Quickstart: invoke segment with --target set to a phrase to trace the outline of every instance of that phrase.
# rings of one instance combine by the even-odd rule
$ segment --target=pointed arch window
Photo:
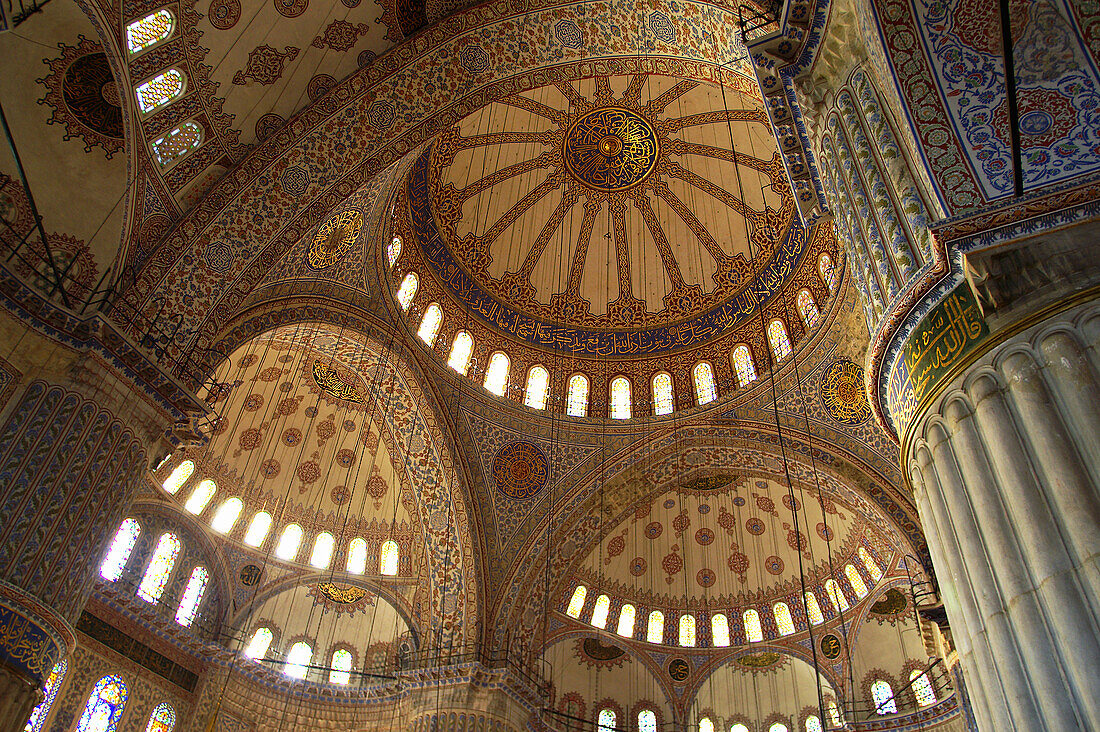
[[[679,645],[683,647],[694,647],[696,643],[696,621],[694,616],[689,613],[685,613],[680,616],[679,622],[678,635]]]
[[[610,608],[610,600],[609,596],[605,594],[600,594],[595,602],[590,622],[594,627],[602,629],[606,626],[607,619]]]
[[[358,537],[351,541],[349,545],[346,566],[348,572],[356,574],[364,574],[366,568],[367,558],[367,544],[365,539]]]
[[[713,401],[717,398],[717,394],[713,372],[711,365],[707,362],[700,362],[693,368],[693,377],[695,388],[695,393],[697,404],[702,405]]]
[[[240,498],[232,497],[223,502],[215,514],[211,522],[212,529],[220,533],[225,534],[231,531],[243,508],[243,503]]]
[[[174,710],[170,704],[162,702],[155,707],[151,714],[146,728],[146,732],[172,732],[176,721],[176,716]]]
[[[620,376],[612,380],[610,388],[611,394],[611,410],[610,417],[617,419],[629,419],[631,416],[631,387],[630,382],[626,377]]]
[[[484,388],[490,392],[499,396],[504,396],[507,388],[510,365],[509,357],[504,353],[499,351],[492,354],[485,376],[484,384]]]
[[[402,310],[407,312],[412,302],[418,289],[418,278],[415,272],[409,272],[404,278],[401,283],[397,293],[396,298]]]
[[[62,659],[53,666],[43,689],[43,699],[35,706],[25,727],[23,732],[40,732],[56,698],[58,691],[67,671],[67,659]]]
[[[730,643],[729,621],[726,615],[722,613],[716,613],[711,617],[712,643],[715,647],[728,647]]]
[[[760,618],[758,612],[754,609],[748,609],[743,612],[743,621],[747,642],[759,642],[763,640],[763,635]]]
[[[768,336],[774,358],[777,364],[791,354],[791,347],[785,324],[779,319],[775,319],[770,322],[768,326]]]
[[[397,542],[392,540],[388,540],[382,544],[380,552],[380,570],[381,574],[395,576],[398,574],[400,551]]]
[[[268,627],[261,627],[255,631],[248,645],[244,651],[244,655],[250,659],[257,660],[264,658],[273,640],[273,633]]]
[[[876,713],[881,716],[898,713],[897,707],[892,688],[889,683],[880,679],[874,682],[871,687],[871,691]]]
[[[334,547],[334,538],[332,534],[328,532],[322,532],[316,537],[309,561],[311,566],[320,569],[327,569],[331,561]]]
[[[151,142],[151,147],[154,157],[162,168],[167,167],[188,155],[202,144],[204,137],[203,128],[195,122],[187,121]]]
[[[835,610],[840,611],[849,609],[847,600],[840,588],[838,584],[834,579],[830,578],[824,583],[826,591]]]
[[[123,521],[111,543],[110,548],[101,565],[100,573],[103,578],[109,581],[117,581],[122,574],[123,570],[131,555],[141,531],[140,525],[135,518],[128,518]]]
[[[814,625],[821,624],[824,620],[816,595],[811,592],[806,592],[804,596],[805,600],[807,615],[810,623]]]
[[[654,413],[659,416],[669,414],[674,410],[673,387],[671,375],[665,372],[661,372],[654,376],[652,382]]]
[[[213,480],[207,479],[200,482],[194,489],[185,504],[185,510],[195,515],[201,514],[208,504],[214,495],[217,489],[216,483]]]
[[[823,732],[823,729],[820,718],[816,715],[811,714],[805,719],[804,726],[805,732]]]
[[[818,266],[818,270],[822,280],[831,294],[835,290],[837,282],[837,273],[829,253],[822,253],[819,259]]]
[[[169,103],[182,95],[185,88],[185,78],[182,72],[177,69],[173,68],[161,73],[136,87],[135,92],[140,111],[144,113],[149,113]]]
[[[858,547],[858,555],[861,561],[876,583],[883,575],[883,571],[865,546]]]
[[[799,291],[796,300],[797,308],[804,323],[808,327],[812,327],[816,325],[820,318],[820,313],[814,300],[811,293],[806,288]]]
[[[297,679],[304,679],[306,675],[308,667],[312,659],[312,650],[310,645],[304,641],[300,641],[293,644],[286,657],[286,664],[284,670],[284,674],[289,677]]]
[[[473,346],[473,340],[469,333],[460,330],[455,336],[453,341],[451,351],[448,360],[448,365],[455,371],[463,376],[467,375],[468,368]]]
[[[789,606],[783,602],[776,602],[773,607],[773,611],[778,631],[781,636],[791,635],[795,632],[795,628]]]
[[[127,45],[130,54],[137,54],[170,37],[174,29],[175,19],[171,11],[165,7],[147,16],[128,25],[126,29]]]
[[[588,380],[583,374],[574,374],[570,379],[568,383],[567,404],[567,416],[583,417],[587,416],[589,384]]]
[[[655,711],[648,709],[638,712],[638,732],[657,732],[657,721]]]
[[[744,387],[756,380],[757,376],[750,350],[747,345],[742,344],[736,347],[733,352],[733,359],[739,387]]]
[[[149,564],[138,588],[137,595],[148,602],[155,604],[160,598],[166,585],[175,561],[180,549],[180,542],[174,534],[166,533],[161,535],[156,546]]]
[[[162,485],[163,489],[170,494],[175,494],[187,481],[195,469],[195,463],[190,460],[186,460],[178,464]]]
[[[658,610],[653,610],[649,615],[647,625],[647,642],[659,644],[663,643],[664,621],[664,617],[662,612]]]
[[[845,568],[845,574],[853,591],[857,597],[861,598],[867,595],[869,591],[863,579],[856,569],[854,565],[848,564]]]
[[[587,593],[587,588],[583,585],[578,585],[575,589],[567,608],[566,614],[574,618],[579,618],[583,609]]]
[[[618,635],[629,638],[633,636],[635,621],[636,610],[634,605],[627,603],[620,609],[616,631]]]
[[[536,409],[542,410],[546,407],[549,374],[546,368],[540,365],[536,365],[529,370],[526,385],[524,402],[526,406]]]
[[[599,712],[598,719],[598,728],[599,732],[614,732],[616,728],[617,720],[616,712],[612,709],[608,708],[604,708]]]
[[[918,704],[921,707],[929,706],[937,702],[937,698],[935,692],[928,675],[924,670],[918,669],[913,669],[910,674],[911,685]]]
[[[713,721],[708,717],[704,717],[699,720],[698,727],[698,732],[715,732],[715,726]]]
[[[296,558],[303,535],[303,530],[301,526],[292,523],[285,527],[277,545],[275,550],[275,554],[277,558],[285,560],[292,560]]]
[[[177,623],[185,627],[190,627],[197,613],[198,607],[202,600],[209,578],[207,570],[201,566],[196,566],[192,571],[175,617]]]
[[[255,514],[246,531],[244,539],[244,543],[250,546],[259,547],[264,542],[272,524],[272,516],[263,510]]]
[[[128,697],[127,685],[118,675],[110,675],[102,678],[96,683],[86,703],[76,728],[78,732],[115,732]]]
[[[427,346],[432,347],[435,343],[442,320],[443,314],[441,308],[438,303],[432,302],[426,309],[418,330],[418,336]]]
[[[352,654],[347,650],[342,648],[334,651],[331,661],[331,666],[328,681],[335,684],[346,685],[350,684],[350,675],[353,665],[353,661]]]
[[[388,265],[391,269],[397,261],[402,251],[402,238],[396,234],[391,240],[391,241],[387,248],[387,259]]]

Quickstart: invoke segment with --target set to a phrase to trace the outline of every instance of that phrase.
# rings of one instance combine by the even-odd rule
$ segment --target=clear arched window
[[[665,415],[669,414],[674,410],[673,389],[673,383],[670,374],[663,372],[654,375],[652,382],[654,413],[657,415]]]
[[[231,531],[243,508],[243,502],[238,497],[232,497],[223,502],[216,512],[211,522],[212,529],[223,534],[227,533]]]
[[[457,372],[465,376],[467,372],[473,347],[473,339],[466,331],[460,331],[455,335],[448,361],[448,365]]]
[[[773,611],[778,631],[781,636],[789,635],[794,633],[795,629],[791,613],[787,604],[783,602],[776,602],[773,607]]]
[[[892,689],[889,683],[880,679],[874,682],[871,687],[872,696],[875,706],[875,710],[877,715],[895,714],[898,712]]]
[[[823,729],[820,718],[816,715],[811,714],[805,719],[804,726],[805,732],[823,732]]]
[[[167,133],[154,140],[151,144],[153,155],[160,166],[166,167],[183,158],[196,149],[202,144],[204,137],[203,128],[195,122],[189,121],[175,127]]]
[[[775,722],[769,727],[768,732],[788,732],[788,727],[783,723],[779,722]]]
[[[303,535],[303,530],[301,526],[292,523],[285,527],[280,538],[275,550],[275,554],[279,559],[288,560],[292,560],[296,558]]]
[[[418,331],[418,335],[421,340],[430,347],[434,345],[438,332],[442,322],[442,311],[439,305],[433,302],[426,308],[420,325]]]
[[[730,644],[730,639],[729,624],[727,616],[723,613],[716,613],[711,618],[712,644],[716,647],[728,647]]]
[[[289,677],[299,679],[305,678],[307,671],[312,659],[312,650],[309,644],[303,641],[300,641],[293,644],[286,657],[286,661],[284,669],[284,674]]]
[[[388,540],[382,544],[380,552],[380,570],[381,574],[394,576],[398,575],[400,549],[396,541]]]
[[[167,104],[182,95],[185,88],[185,76],[177,69],[173,68],[165,71],[142,84],[136,87],[135,92],[140,111],[144,113],[149,113]]]
[[[743,621],[746,638],[748,642],[758,642],[763,640],[763,636],[760,618],[758,612],[754,609],[748,609],[743,612]]]
[[[334,538],[332,534],[328,532],[322,532],[316,537],[313,549],[309,561],[311,566],[320,569],[326,569],[330,563],[334,547]]]
[[[367,560],[367,544],[365,539],[358,537],[351,541],[349,545],[346,566],[348,572],[356,574],[362,574],[365,572]]]
[[[818,602],[815,594],[811,592],[806,592],[804,596],[805,600],[807,615],[810,623],[815,625],[822,623],[824,619]]]
[[[717,398],[717,394],[713,372],[711,365],[707,362],[699,362],[693,369],[693,379],[695,387],[695,393],[697,404],[702,405],[711,402]]]
[[[207,479],[200,482],[194,489],[185,504],[185,509],[192,514],[197,515],[201,513],[206,507],[217,490],[216,484],[213,480]]]
[[[579,618],[583,609],[587,593],[587,588],[583,585],[578,585],[575,589],[567,608],[566,614],[574,618]]]
[[[418,278],[415,272],[409,272],[402,281],[396,295],[396,298],[402,310],[408,310],[415,296],[418,286]]]
[[[140,525],[134,518],[128,518],[123,521],[111,543],[110,548],[101,565],[100,573],[103,578],[109,581],[117,581],[130,557],[141,531]]]
[[[846,598],[840,588],[838,584],[834,579],[830,578],[824,584],[826,591],[835,610],[839,611],[848,609],[848,603]]]
[[[610,607],[610,599],[606,594],[602,594],[597,597],[595,602],[590,622],[593,626],[601,629],[605,627]]]
[[[799,291],[796,299],[797,309],[804,323],[808,327],[815,326],[820,318],[820,314],[811,294],[806,288]]]
[[[598,717],[598,729],[602,732],[615,732],[617,721],[617,716],[615,711],[608,708],[600,710]]]
[[[264,542],[272,524],[272,517],[266,511],[261,511],[255,514],[248,527],[244,539],[244,543],[250,546],[259,547]]]
[[[192,571],[179,605],[175,618],[180,625],[189,627],[194,619],[204,594],[209,578],[207,570],[201,566],[196,566]]]
[[[868,594],[868,589],[863,579],[852,563],[845,566],[845,574],[853,591],[857,597],[862,598]]]
[[[507,388],[510,365],[509,357],[502,352],[494,352],[490,358],[489,364],[485,375],[484,388],[494,394],[502,397],[505,393]]]
[[[146,732],[172,732],[176,721],[176,717],[173,707],[167,703],[160,703],[154,709],[150,715],[146,729]]]
[[[137,593],[140,598],[155,604],[159,599],[169,578],[172,569],[180,548],[180,542],[174,534],[164,533],[159,539],[149,564],[139,586]]]
[[[588,401],[589,383],[586,377],[581,374],[574,374],[569,380],[568,384],[567,399],[567,416],[585,417],[587,413]]]
[[[127,46],[130,54],[136,54],[170,37],[174,29],[175,19],[171,11],[166,8],[163,8],[141,19],[131,23],[126,27]]]
[[[647,641],[658,644],[663,643],[664,621],[664,617],[662,612],[658,610],[650,611],[647,624]]]
[[[876,583],[883,575],[883,571],[865,546],[858,547],[858,555],[861,561]]]
[[[352,655],[348,650],[340,648],[336,650],[332,655],[330,671],[328,681],[335,684],[348,685],[350,682],[350,672],[353,666],[353,660]]]
[[[921,707],[929,706],[937,702],[937,698],[933,687],[927,673],[920,669],[913,669],[910,674],[911,685],[918,704]]]
[[[654,710],[645,709],[638,712],[638,732],[657,732],[657,719]]]
[[[244,651],[244,655],[249,658],[255,660],[262,659],[266,654],[273,640],[273,633],[268,627],[261,627],[255,631],[248,645]]]
[[[715,732],[715,726],[713,721],[708,717],[703,717],[699,720],[698,727],[698,732]]]
[[[87,701],[76,728],[78,732],[114,732],[123,711],[128,695],[127,685],[118,675],[110,675],[102,678],[96,683]]]
[[[636,610],[634,605],[628,603],[623,605],[620,611],[616,631],[618,635],[629,638],[633,636],[635,621]]]
[[[830,293],[835,290],[837,279],[836,269],[829,254],[823,252],[819,258],[818,267],[820,276]]]
[[[730,732],[749,732],[748,727],[741,723],[735,723],[730,727]]]
[[[696,624],[695,617],[689,613],[685,613],[680,616],[679,621],[678,635],[679,645],[683,647],[693,647],[696,643]]]
[[[779,319],[775,319],[770,322],[768,326],[768,336],[774,358],[777,363],[789,356],[791,352],[791,347],[786,328],[783,322]]]
[[[25,727],[24,732],[40,732],[51,709],[67,670],[67,660],[63,659],[53,666],[43,689],[43,699],[35,706]]]
[[[842,726],[842,721],[838,705],[835,700],[828,700],[826,703],[826,709],[829,715],[830,725],[834,727],[838,727]]]
[[[175,494],[184,485],[195,469],[195,463],[190,460],[185,460],[178,465],[167,478],[162,485],[165,491],[171,494]]]
[[[610,417],[618,419],[627,419],[631,417],[631,386],[629,381],[626,377],[619,376],[612,380],[610,387],[611,404]]]
[[[549,373],[542,365],[536,365],[529,370],[527,379],[524,402],[526,406],[541,410],[545,408],[547,398]]]
[[[757,376],[750,350],[747,345],[742,344],[736,347],[733,352],[733,360],[738,381],[739,387],[744,387],[756,380]]]
[[[391,241],[387,248],[387,258],[388,266],[392,268],[400,256],[402,249],[402,240],[400,236],[395,235],[391,240]]]

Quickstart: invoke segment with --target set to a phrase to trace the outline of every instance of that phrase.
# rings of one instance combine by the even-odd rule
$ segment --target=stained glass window
[[[835,580],[830,578],[823,583],[835,610],[847,610],[849,606],[846,598],[842,592],[838,584]]]
[[[704,717],[699,720],[698,727],[698,732],[715,732],[715,726],[713,721],[708,717]]]
[[[127,44],[130,54],[136,54],[169,37],[174,29],[175,20],[172,12],[165,7],[143,18],[130,24],[126,27]]]
[[[819,716],[810,714],[805,720],[804,725],[805,732],[823,732],[823,728]]]
[[[743,612],[743,621],[747,642],[758,642],[763,640],[763,634],[759,615],[755,609],[748,609]]]
[[[652,382],[654,405],[654,413],[657,415],[665,415],[669,414],[674,410],[673,391],[673,385],[671,376],[667,373],[662,372],[654,376]]]
[[[165,491],[171,494],[175,494],[179,490],[192,474],[196,464],[190,460],[185,460],[179,464],[162,484]]]
[[[835,290],[837,278],[837,274],[830,255],[826,253],[822,253],[820,257],[818,266],[820,275],[830,293]]]
[[[43,699],[35,706],[25,727],[23,732],[41,732],[67,670],[67,660],[63,659],[53,666],[43,689]]]
[[[303,530],[298,524],[289,524],[283,531],[275,550],[275,554],[279,559],[288,560],[292,560],[296,558],[303,535]]]
[[[336,649],[332,656],[331,665],[328,681],[335,684],[348,685],[350,681],[350,672],[353,666],[353,660],[352,655],[347,649]]]
[[[605,627],[610,607],[610,598],[605,594],[600,594],[595,602],[590,622],[593,626],[601,629]]]
[[[617,722],[617,716],[615,711],[608,708],[600,710],[598,717],[598,729],[602,731],[611,731],[615,730]]]
[[[395,235],[387,248],[387,259],[389,267],[393,267],[400,255],[402,248],[402,240],[400,236]]]
[[[180,548],[180,542],[174,534],[164,533],[159,539],[148,566],[137,591],[138,596],[151,603],[156,603],[162,594],[169,577]]]
[[[842,725],[842,721],[837,703],[833,700],[829,700],[826,705],[830,720],[830,725],[834,727],[838,727]]]
[[[185,86],[185,78],[179,70],[173,68],[163,72],[137,87],[135,93],[141,113],[149,113],[179,97],[183,93]]]
[[[203,566],[198,566],[193,569],[178,608],[175,618],[178,624],[189,628],[197,613],[198,607],[201,602],[209,577],[207,570]]]
[[[811,592],[806,592],[804,596],[808,618],[811,624],[815,625],[822,623],[824,619],[818,602],[815,594]]]
[[[567,412],[567,416],[585,417],[587,413],[589,384],[587,378],[581,374],[575,374],[570,379],[568,383]]]
[[[334,538],[332,534],[328,532],[321,532],[316,538],[309,562],[314,567],[320,569],[326,569],[330,563],[334,547]]]
[[[883,571],[868,550],[861,545],[858,550],[858,556],[868,571],[876,582],[883,576]]]
[[[529,369],[525,393],[525,405],[535,409],[544,409],[546,404],[548,387],[548,381],[549,375],[547,370],[539,364]]]
[[[232,497],[223,502],[215,514],[211,522],[211,527],[216,531],[224,534],[231,531],[243,508],[242,500],[236,497]]]
[[[710,402],[717,398],[715,383],[712,369],[710,364],[706,362],[700,362],[694,367],[693,372],[697,404],[702,405]]]
[[[689,613],[681,614],[679,621],[678,638],[680,646],[685,647],[691,647],[695,646],[696,640],[696,626],[695,617]]]
[[[722,613],[716,613],[711,617],[712,633],[712,642],[715,647],[728,647],[730,644],[730,636],[728,619],[726,615]]]
[[[611,392],[611,410],[610,417],[618,419],[627,419],[631,417],[631,388],[629,380],[621,376],[612,380],[610,388]]]
[[[773,607],[773,611],[778,631],[781,636],[789,635],[794,633],[795,629],[791,613],[787,604],[783,602],[777,602]]]
[[[897,708],[892,689],[889,683],[881,679],[875,681],[870,688],[875,705],[875,710],[878,715],[897,714]]]
[[[300,641],[293,644],[285,659],[286,663],[284,669],[284,674],[291,678],[302,679],[306,677],[307,669],[312,659],[312,650],[309,644],[303,641]]]
[[[638,713],[638,732],[657,732],[657,721],[655,711],[646,709],[642,710]]]
[[[176,721],[176,717],[173,707],[167,703],[161,703],[156,706],[151,714],[146,728],[146,732],[172,732]]]
[[[743,387],[756,380],[757,377],[751,353],[747,345],[740,345],[733,350],[733,359],[739,386]]]
[[[88,699],[77,725],[77,732],[114,732],[124,709],[128,694],[126,683],[118,676],[112,675],[101,678],[95,685]]]
[[[485,376],[484,387],[490,392],[499,396],[503,396],[507,388],[510,364],[508,356],[500,351],[492,354]]]
[[[266,654],[273,640],[273,633],[268,627],[261,627],[255,631],[248,645],[244,651],[245,656],[254,660],[262,659]]]
[[[415,296],[418,286],[418,276],[413,272],[409,272],[404,278],[401,283],[396,296],[397,301],[403,310],[408,310]]]
[[[784,723],[778,722],[774,722],[769,728],[768,732],[788,732],[788,728]]]
[[[937,699],[935,692],[927,673],[919,669],[913,669],[910,674],[910,679],[915,697],[919,706],[923,707],[931,705],[936,703]]]
[[[634,629],[636,609],[633,605],[628,603],[623,605],[620,610],[617,627],[616,631],[618,635],[625,637],[632,637]]]
[[[165,167],[184,157],[201,145],[204,137],[202,127],[197,123],[189,121],[174,128],[164,135],[154,140],[151,144],[152,153],[160,166]]]
[[[207,479],[202,481],[194,488],[185,505],[185,509],[189,512],[195,515],[202,513],[215,493],[217,488],[216,484],[213,480]]]
[[[854,565],[848,564],[845,568],[845,574],[849,581],[850,586],[855,593],[857,597],[862,598],[868,594],[868,589],[863,579],[859,574]]]
[[[110,548],[101,565],[100,573],[103,578],[109,581],[114,581],[118,580],[131,554],[141,530],[139,522],[132,518],[127,518],[122,523],[111,543]]]
[[[448,364],[454,371],[466,376],[473,347],[473,339],[466,331],[460,331],[455,335],[448,361]]]
[[[388,540],[382,544],[380,552],[380,570],[381,574],[394,576],[398,574],[399,560],[399,547],[396,541]]]
[[[362,574],[365,572],[367,559],[367,545],[366,540],[360,537],[352,540],[349,545],[346,567],[347,571],[356,574]]]
[[[587,588],[583,585],[578,585],[575,589],[567,608],[566,614],[574,618],[579,618],[583,609],[587,592]]]
[[[653,643],[663,643],[664,621],[664,617],[662,612],[658,610],[654,610],[649,614],[647,628],[647,641]]]
[[[784,323],[781,320],[777,319],[770,322],[768,326],[768,336],[771,346],[774,358],[777,363],[787,357],[791,352],[791,346]]]
[[[422,341],[430,347],[434,345],[442,320],[442,311],[439,305],[433,302],[426,309],[418,330],[418,335]]]
[[[801,317],[807,327],[811,327],[817,324],[820,314],[810,292],[805,289],[801,289],[798,294],[796,301],[797,307]]]
[[[272,517],[266,511],[261,511],[256,513],[249,525],[244,538],[244,543],[250,546],[259,547],[264,541],[270,529],[272,522]]]

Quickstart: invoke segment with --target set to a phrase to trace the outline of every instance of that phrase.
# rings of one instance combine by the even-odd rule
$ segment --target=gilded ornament
[[[645,180],[656,166],[659,150],[657,135],[652,126],[636,112],[621,108],[601,108],[583,115],[570,127],[565,137],[562,152],[567,171],[579,182],[595,190],[608,192],[625,190]]]
[[[829,416],[838,422],[849,425],[859,425],[870,416],[870,408],[864,390],[864,371],[859,365],[849,360],[841,360],[830,365],[822,375],[820,386],[820,398]]]
[[[331,266],[351,249],[352,245],[358,241],[363,224],[362,213],[357,210],[346,210],[341,213],[328,219],[319,228],[308,251],[308,265],[315,270],[322,270]]]
[[[739,657],[735,660],[741,665],[750,668],[768,668],[778,663],[783,658],[779,653],[769,652],[755,654],[750,654]]]
[[[334,398],[360,404],[365,399],[360,385],[344,381],[336,370],[318,359],[313,365],[312,374],[316,384],[324,393]]]
[[[318,584],[318,589],[323,596],[330,601],[339,604],[353,604],[358,602],[366,595],[367,591],[362,588],[354,586],[340,587],[331,582],[323,582]]]

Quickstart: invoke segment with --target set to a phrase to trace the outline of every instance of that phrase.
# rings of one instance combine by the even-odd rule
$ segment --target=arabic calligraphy
[[[325,598],[335,603],[342,604],[354,604],[363,598],[366,594],[366,590],[362,588],[354,586],[341,587],[331,582],[323,582],[318,584],[318,589]]]
[[[530,498],[537,494],[545,484],[548,472],[548,461],[544,453],[533,443],[526,441],[515,441],[505,445],[498,450],[493,460],[492,471],[497,489],[511,498],[518,500]]]
[[[321,224],[310,246],[308,254],[308,264],[311,269],[321,270],[330,266],[350,250],[352,246],[359,238],[363,223],[362,214],[357,210],[350,209],[331,217]]]
[[[840,360],[830,365],[822,374],[820,385],[820,397],[823,405],[831,417],[842,424],[857,425],[865,421],[870,415],[870,408],[864,390],[864,371],[859,365],[849,360]]]
[[[358,384],[345,381],[337,371],[320,360],[316,360],[313,365],[312,374],[316,384],[323,392],[334,398],[357,403],[364,402],[364,393]]]
[[[598,191],[617,191],[629,188],[644,180],[655,167],[658,157],[658,141],[653,127],[637,113],[623,108],[604,108],[592,111],[578,119],[570,128],[563,142],[563,159],[567,170],[579,182]]]
[[[12,608],[0,606],[0,660],[19,670],[32,678],[41,680],[45,679],[56,660],[62,656],[62,650],[46,631],[33,621]]]

